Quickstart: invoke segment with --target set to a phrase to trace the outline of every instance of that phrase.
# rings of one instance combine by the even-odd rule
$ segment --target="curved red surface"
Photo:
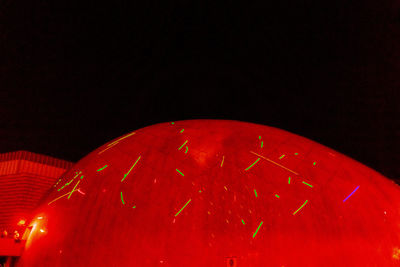
[[[85,157],[63,176],[37,211],[31,223],[33,229],[28,239],[25,251],[19,262],[20,266],[286,266],[400,266],[400,191],[398,186],[378,173],[339,153],[307,139],[275,128],[243,122],[216,120],[194,120],[158,124],[135,131],[105,144]]]

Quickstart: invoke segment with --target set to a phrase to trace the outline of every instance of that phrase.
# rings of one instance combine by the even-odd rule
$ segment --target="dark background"
[[[0,3],[0,153],[21,149],[75,161],[109,140],[133,130],[159,122],[204,118],[231,119],[252,122],[277,127],[304,136],[345,154],[369,166],[399,182],[400,96],[400,5],[393,1],[383,0],[343,1],[263,1],[259,3],[228,1],[107,1],[23,1],[7,0]]]

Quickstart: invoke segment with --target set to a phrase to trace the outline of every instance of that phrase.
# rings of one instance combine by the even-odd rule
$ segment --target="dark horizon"
[[[399,152],[400,123],[399,118],[400,86],[400,5],[392,1],[379,2],[368,0],[361,3],[308,1],[303,3],[284,1],[256,4],[231,4],[227,6],[209,1],[153,3],[116,1],[112,3],[48,2],[23,3],[15,1],[3,2],[0,18],[3,23],[0,47],[0,118],[0,153],[18,150],[27,150],[75,162],[96,148],[112,139],[139,128],[162,122],[192,119],[226,119],[252,122],[275,127],[303,136],[353,158],[398,182],[400,175]]]

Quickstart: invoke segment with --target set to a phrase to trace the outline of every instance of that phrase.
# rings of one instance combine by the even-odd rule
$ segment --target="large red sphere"
[[[135,131],[105,144],[81,160],[55,184],[53,189],[35,214],[31,224],[33,228],[27,241],[26,248],[19,262],[20,266],[279,266],[400,266],[400,190],[396,184],[369,168],[339,153],[307,139],[275,128],[244,122],[216,120],[193,120],[158,124]]]

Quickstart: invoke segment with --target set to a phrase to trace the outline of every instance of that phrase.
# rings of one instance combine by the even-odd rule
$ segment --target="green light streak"
[[[182,150],[180,149],[189,141],[187,140],[178,148],[178,150]]]
[[[83,175],[79,178],[82,179],[83,179],[84,175]]]
[[[123,199],[123,195],[121,190],[121,201],[124,206],[125,204],[125,203]]]
[[[302,183],[310,187],[314,187],[312,185],[307,183],[303,181],[302,182]]]
[[[179,214],[188,204],[191,200],[190,198],[186,203],[175,215],[175,218],[178,214],[179,216]]]
[[[258,197],[256,190],[257,189],[254,189],[255,197]]]
[[[257,163],[260,159],[259,157],[255,162],[245,169],[246,172],[248,170]]]
[[[80,171],[78,172],[77,172],[75,176],[68,182],[61,187],[58,191],[59,191],[65,187],[66,186],[67,186],[72,183],[77,176],[82,172]]]
[[[135,209],[136,207],[136,205],[135,205],[131,208]]]
[[[260,144],[261,148],[263,147],[263,142],[262,140]],[[259,140],[261,140],[261,136],[259,136]]]
[[[294,212],[293,211],[293,215],[294,215],[300,210],[307,204],[308,200],[307,200],[302,204],[303,205]]]
[[[263,223],[263,221],[261,221],[257,229],[253,235],[253,239],[255,237],[260,228]]]
[[[285,157],[285,154],[284,154],[278,159],[283,159],[281,158]]]
[[[222,167],[224,162],[224,157],[223,155],[220,167]]]
[[[243,219],[241,220],[243,225],[245,225],[245,223]]]
[[[124,179],[128,176],[131,171],[135,166],[139,160],[140,160],[141,156],[139,156],[135,163],[134,163],[127,173],[126,173],[121,181],[121,182],[125,180]]]
[[[182,133],[184,132],[184,129],[183,129],[179,132]]]
[[[280,196],[276,194],[275,193],[275,197],[280,198]]]
[[[316,162],[313,162],[314,167],[316,164]]]
[[[100,172],[101,171],[107,167],[109,166],[107,165],[105,165],[105,166],[97,170],[97,172]]]
[[[174,125],[174,122],[171,122],[172,125]]]
[[[291,177],[289,177],[288,179],[288,183],[289,185],[291,181]]]
[[[72,194],[75,190],[75,189],[80,182],[81,181],[78,181],[70,193],[68,197],[69,200]]]
[[[176,171],[182,175],[183,176],[185,175],[179,170],[177,168]]]
[[[188,147],[186,146],[185,155],[188,151]]]

